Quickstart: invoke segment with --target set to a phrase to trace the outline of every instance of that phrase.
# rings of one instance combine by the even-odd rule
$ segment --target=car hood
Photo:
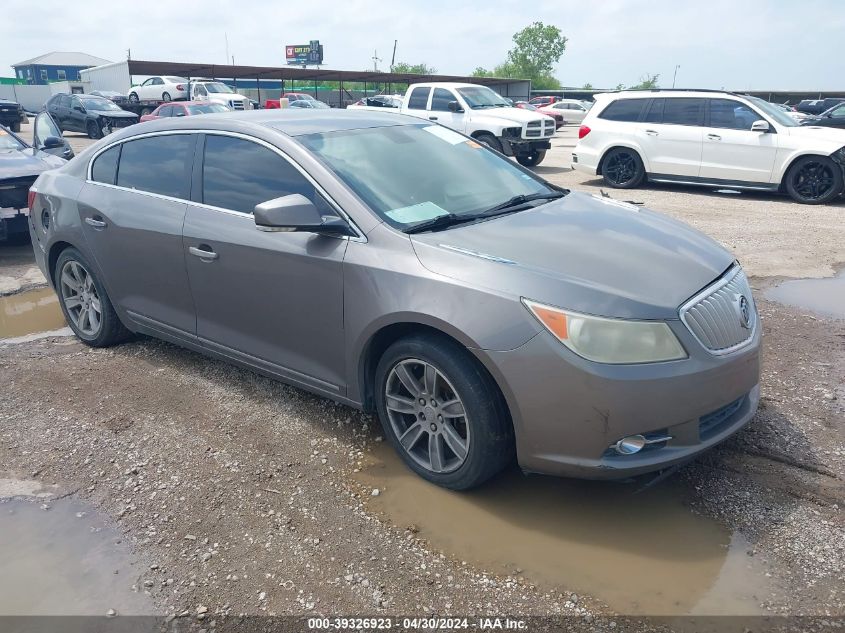
[[[471,110],[471,118],[476,121],[482,119],[497,119],[509,122],[516,122],[520,124],[526,123],[531,121],[542,120],[542,116],[536,112],[514,107],[503,107],[501,108],[493,108],[477,109]]]
[[[660,214],[615,200],[571,192],[565,197],[528,210],[445,231],[412,235],[411,240],[421,264],[432,272],[469,284],[585,313],[611,317],[642,319],[677,319],[679,306],[726,271],[734,262],[733,256],[712,239],[682,223]]]
[[[63,159],[44,152],[36,151],[31,148],[22,150],[0,151],[0,181],[11,178],[17,178],[31,176],[36,176],[43,172],[63,165],[67,161]]]
[[[820,117],[812,117],[804,120],[800,126],[786,128],[791,136],[815,139],[825,142],[829,142],[839,147],[845,145],[845,130],[836,128],[816,126],[812,125],[812,121],[821,120]]]
[[[133,118],[138,118],[138,115],[131,112],[125,111],[91,111],[92,113],[103,117],[116,119]]]

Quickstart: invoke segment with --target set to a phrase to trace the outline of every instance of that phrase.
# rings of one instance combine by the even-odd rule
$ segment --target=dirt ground
[[[474,559],[457,547],[444,547],[421,525],[399,524],[380,502],[390,494],[393,481],[363,476],[383,447],[378,421],[345,407],[162,342],[142,338],[107,350],[92,350],[66,336],[0,346],[0,478],[34,480],[88,504],[109,518],[132,547],[136,575],[116,580],[148,595],[159,613],[202,619],[239,614],[572,615],[610,630],[619,611],[600,595],[584,594],[578,575],[549,582],[528,568],[504,570]],[[765,333],[761,407],[747,429],[677,473],[671,483],[689,514],[742,538],[766,590],[756,597],[758,612],[772,614],[845,615],[845,320],[827,319],[764,300],[761,291],[784,278],[830,276],[845,259],[845,204],[806,208],[776,196],[719,194],[703,190],[655,185],[612,196],[637,201],[690,223],[734,250],[752,278]],[[567,170],[574,132],[568,127],[538,171],[557,184],[598,193],[599,181]],[[25,247],[0,246],[0,278],[9,278],[6,293],[36,284]],[[508,505],[485,505],[489,518],[507,518]],[[528,491],[540,477],[518,480]],[[624,554],[625,541],[606,546]]]

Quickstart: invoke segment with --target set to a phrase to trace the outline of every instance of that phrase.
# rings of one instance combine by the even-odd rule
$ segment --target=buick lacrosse
[[[64,166],[41,175],[30,192],[30,231],[38,263],[57,293],[70,328],[89,346],[107,346],[141,332],[242,366],[377,415],[387,437],[409,468],[432,482],[455,490],[476,487],[515,459],[524,471],[591,478],[617,478],[667,469],[726,439],[750,421],[758,404],[760,326],[747,278],[730,253],[706,236],[668,217],[615,200],[562,190],[469,137],[416,118],[370,112],[274,110],[157,120],[116,131]]]

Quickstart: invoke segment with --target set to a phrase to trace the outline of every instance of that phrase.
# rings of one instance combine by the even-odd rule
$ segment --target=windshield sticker
[[[467,140],[466,143],[468,146],[474,149],[479,149],[483,146],[482,145],[473,140]]]
[[[446,215],[448,212],[434,203],[429,201],[414,205],[386,211],[386,215],[395,221],[406,224],[429,220],[442,215]]]
[[[453,145],[456,145],[467,141],[466,137],[445,127],[435,125],[433,126],[428,126],[423,128],[424,130]]]

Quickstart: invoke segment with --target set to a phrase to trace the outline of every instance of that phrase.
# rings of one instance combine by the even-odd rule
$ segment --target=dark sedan
[[[800,122],[802,126],[817,126],[828,127],[845,128],[845,102],[833,107],[817,116],[809,117]]]
[[[0,98],[0,125],[6,126],[15,132],[20,132],[22,122],[26,122],[26,116],[21,105],[13,101]]]
[[[96,139],[101,138],[115,130],[137,123],[139,119],[138,115],[124,110],[108,99],[96,96],[60,93],[52,97],[45,106],[46,111],[50,113],[62,131],[71,131],[88,133],[89,138]]]

